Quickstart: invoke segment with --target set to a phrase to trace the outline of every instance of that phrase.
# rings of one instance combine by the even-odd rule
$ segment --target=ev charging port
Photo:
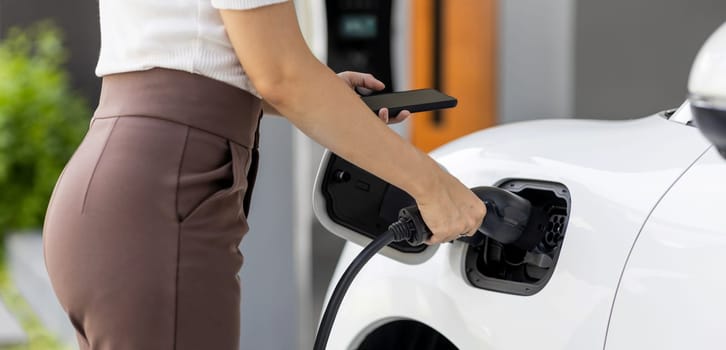
[[[489,290],[518,295],[533,295],[544,287],[553,273],[565,236],[571,206],[569,191],[563,184],[532,180],[508,180],[497,186],[527,199],[533,205],[530,220],[520,240],[509,244],[503,244],[487,237],[471,242],[466,251],[465,262],[465,273],[470,283],[476,287]]]

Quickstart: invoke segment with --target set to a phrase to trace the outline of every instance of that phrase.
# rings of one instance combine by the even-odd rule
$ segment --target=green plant
[[[48,201],[56,180],[65,164],[77,146],[87,128],[90,111],[85,100],[71,89],[68,75],[63,67],[67,55],[63,47],[60,31],[49,22],[42,22],[24,29],[15,28],[10,30],[4,40],[0,41],[0,246],[4,240],[3,233],[11,229],[37,228],[41,226]]]

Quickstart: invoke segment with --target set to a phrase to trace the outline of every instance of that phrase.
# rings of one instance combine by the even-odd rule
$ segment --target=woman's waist
[[[104,76],[99,104],[94,114],[94,119],[124,116],[145,116],[159,118],[195,127],[220,136],[247,147],[253,147],[261,109],[261,100],[248,92],[220,81],[200,75],[181,71],[161,68],[155,68],[150,70],[129,72]]]

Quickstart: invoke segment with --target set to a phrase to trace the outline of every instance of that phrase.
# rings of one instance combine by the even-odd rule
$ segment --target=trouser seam
[[[81,207],[81,214],[85,213],[85,209],[87,200],[90,190],[91,185],[95,176],[95,172],[96,172],[105,152],[111,138],[116,125],[118,121],[118,118],[114,119],[113,123],[107,137],[106,138],[103,147],[95,163],[86,187]]]
[[[174,317],[172,350],[177,349],[178,327],[179,295],[179,285],[180,263],[180,253],[182,225],[183,224],[179,218],[179,196],[180,180],[190,131],[190,127],[187,126],[183,145],[179,161],[179,165],[177,171],[177,179],[175,193],[174,213],[177,215],[177,235],[176,258],[176,264],[174,292]]]

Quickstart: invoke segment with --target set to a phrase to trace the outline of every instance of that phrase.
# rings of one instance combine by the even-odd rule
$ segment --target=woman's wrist
[[[426,202],[426,198],[433,196],[436,190],[441,188],[446,179],[444,178],[449,175],[432,159],[426,154],[420,153],[422,160],[417,163],[421,164],[421,168],[408,172],[412,176],[409,181],[410,185],[403,189],[419,203]]]

